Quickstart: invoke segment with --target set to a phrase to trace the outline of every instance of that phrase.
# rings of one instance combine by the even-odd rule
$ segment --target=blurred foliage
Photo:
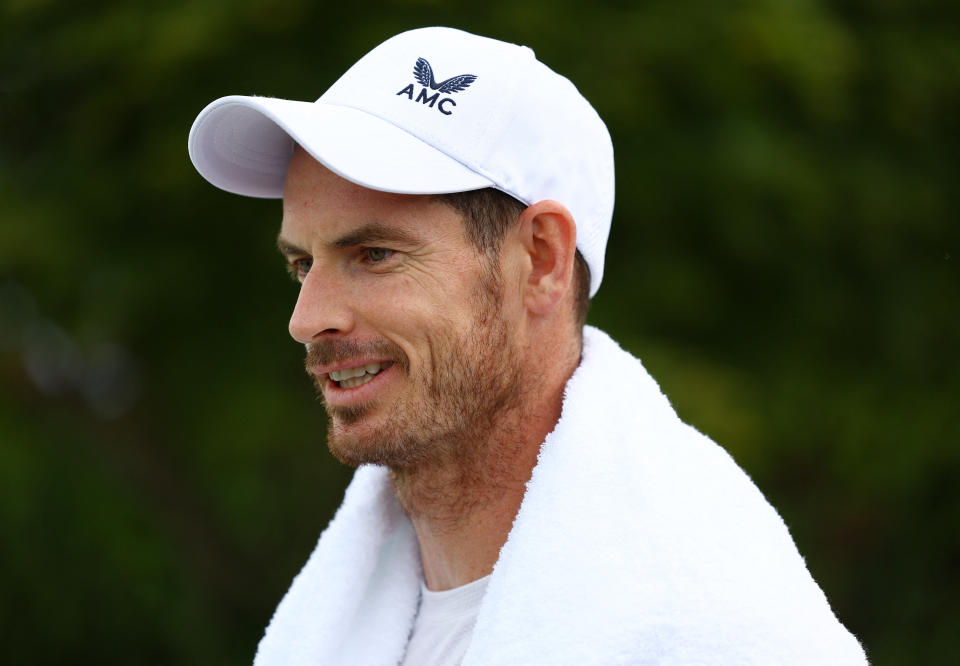
[[[337,505],[351,471],[330,460],[323,444],[325,419],[302,372],[301,350],[286,339],[285,322],[295,296],[273,248],[280,206],[224,194],[205,183],[187,161],[186,134],[195,114],[213,98],[237,92],[313,100],[358,57],[391,34],[422,25],[449,25],[532,46],[542,60],[574,81],[608,122],[617,152],[618,198],[606,275],[590,317],[645,360],[684,417],[729,449],[780,510],[839,617],[862,639],[874,665],[954,663],[960,577],[960,450],[954,413],[958,402],[960,150],[960,4],[930,0],[770,0],[582,3],[524,0],[463,3],[415,0],[353,4],[285,0],[107,1],[7,0],[0,8],[0,522],[4,535],[0,620],[3,663],[242,663],[250,659],[273,608]]]

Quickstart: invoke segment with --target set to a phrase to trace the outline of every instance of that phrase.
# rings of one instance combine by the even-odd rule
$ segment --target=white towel
[[[703,664],[839,666],[867,664],[861,645],[835,618],[823,594],[807,570],[781,518],[724,450],[678,419],[665,396],[640,363],[599,330],[586,327],[582,363],[566,386],[561,419],[544,443],[518,515],[493,572],[464,666],[548,664],[693,666]],[[357,470],[340,509],[277,610],[258,649],[255,666],[393,666],[401,661],[416,611],[421,570],[415,532],[395,500],[386,469],[366,465]]]

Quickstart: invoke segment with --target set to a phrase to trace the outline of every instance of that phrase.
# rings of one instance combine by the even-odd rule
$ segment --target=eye
[[[371,263],[379,263],[390,257],[393,253],[393,251],[385,248],[366,248],[365,251],[367,258]]]
[[[289,262],[288,267],[288,271],[295,280],[302,281],[309,272],[312,266],[312,259],[304,257]]]

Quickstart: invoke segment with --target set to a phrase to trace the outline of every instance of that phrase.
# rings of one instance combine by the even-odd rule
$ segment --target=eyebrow
[[[400,243],[406,245],[416,245],[422,243],[422,239],[410,232],[378,222],[372,222],[364,225],[331,242],[330,246],[336,249],[343,249],[355,246],[386,241]]]
[[[346,234],[327,243],[328,247],[335,249],[340,249],[380,242],[392,242],[410,246],[422,244],[422,238],[408,231],[378,222],[370,222]],[[280,252],[286,256],[299,255],[308,255],[309,253],[298,246],[287,241],[283,237],[278,237],[277,246]]]
[[[277,243],[277,249],[285,256],[301,256],[309,254],[299,247],[289,242],[278,236]]]

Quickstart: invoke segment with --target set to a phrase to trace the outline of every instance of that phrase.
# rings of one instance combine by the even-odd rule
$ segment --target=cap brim
[[[413,194],[434,194],[472,190],[492,186],[492,182],[447,155],[387,121],[360,110],[318,102],[312,103],[263,97],[229,96],[214,101],[199,114],[190,131],[188,147],[191,160],[200,174],[218,188],[246,196],[266,198],[282,198],[287,168],[296,142],[334,173],[364,187],[389,192]]]

